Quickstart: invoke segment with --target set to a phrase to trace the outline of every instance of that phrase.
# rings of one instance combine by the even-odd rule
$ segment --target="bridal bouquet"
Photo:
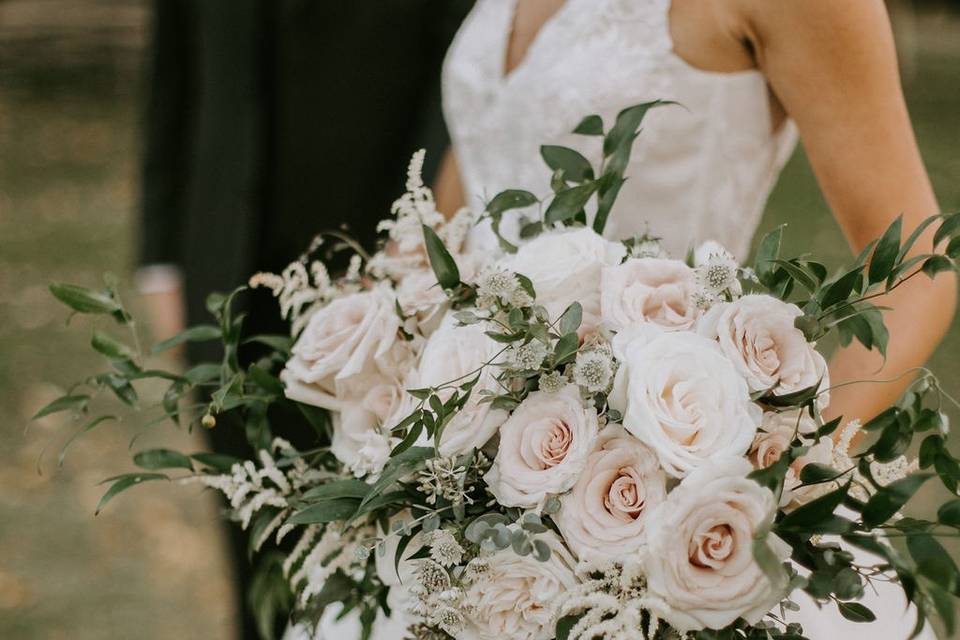
[[[252,549],[276,559],[258,583],[254,599],[267,612],[288,606],[308,623],[326,615],[357,615],[367,638],[386,615],[405,622],[409,637],[482,639],[615,638],[804,638],[801,626],[789,621],[799,590],[855,621],[870,623],[876,616],[858,600],[874,581],[898,581],[919,612],[918,631],[932,614],[952,629],[960,572],[937,538],[960,531],[960,500],[945,502],[931,521],[899,514],[917,490],[934,475],[956,496],[960,465],[944,444],[949,424],[940,404],[951,399],[929,372],[921,371],[902,400],[865,424],[823,419],[832,387],[817,342],[830,331],[884,353],[888,338],[876,300],[915,276],[954,269],[960,252],[960,214],[936,216],[903,241],[899,219],[846,270],[832,276],[813,259],[780,256],[782,228],[763,238],[753,266],[741,266],[723,247],[709,241],[685,256],[667,256],[653,236],[612,242],[601,235],[641,123],[652,103],[625,109],[607,131],[598,116],[587,117],[575,132],[601,139],[604,160],[598,168],[570,148],[544,146],[541,155],[553,172],[552,194],[544,198],[519,189],[501,192],[478,215],[465,209],[446,221],[420,177],[422,152],[411,160],[406,191],[381,226],[389,241],[372,256],[338,233],[331,249],[351,251],[350,267],[336,278],[314,257],[330,244],[318,244],[281,274],[255,274],[249,285],[272,290],[293,336],[244,336],[236,292],[208,299],[216,324],[194,327],[158,347],[194,340],[221,340],[224,358],[177,374],[145,368],[138,350],[98,328],[91,342],[111,366],[39,412],[89,414],[92,397],[103,389],[136,406],[138,383],[149,378],[169,381],[159,420],[243,430],[256,454],[242,461],[217,452],[186,454],[166,449],[139,450],[132,459],[144,471],[113,477],[98,509],[123,490],[154,479],[201,483],[225,493],[232,518],[249,531]],[[77,313],[102,314],[137,332],[114,287],[98,291],[58,283],[52,293]],[[501,255],[472,255],[466,236],[480,222],[500,238]],[[312,427],[302,446],[279,436],[296,414]],[[508,211],[525,216],[519,239],[499,233],[501,218]],[[937,224],[932,252],[907,258],[923,229]],[[77,430],[85,433],[108,418],[90,416]],[[260,347],[257,359],[240,357],[252,343]],[[918,461],[904,457],[921,438]],[[851,446],[860,431],[868,436],[863,446]]]

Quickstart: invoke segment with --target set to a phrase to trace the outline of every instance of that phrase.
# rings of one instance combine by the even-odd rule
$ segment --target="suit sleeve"
[[[140,250],[139,261],[141,265],[164,264],[179,265],[190,172],[190,126],[193,103],[191,71],[194,67],[190,0],[153,0],[152,44],[147,57],[145,92],[146,96],[142,130],[143,139],[142,174],[140,201]]]

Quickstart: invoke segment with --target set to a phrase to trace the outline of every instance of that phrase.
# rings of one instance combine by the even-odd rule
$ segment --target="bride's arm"
[[[452,147],[448,147],[439,167],[433,188],[437,209],[448,218],[455,214],[461,207],[465,206],[465,199],[456,158]]]
[[[855,253],[880,234],[898,214],[903,213],[905,235],[939,209],[916,145],[900,84],[892,33],[882,0],[736,0],[744,8],[745,37],[753,44],[756,60],[788,114],[796,121],[806,150],[825,197]],[[925,277],[915,278],[878,303],[894,308],[884,315],[891,334],[886,364],[876,352],[869,353],[858,345],[838,351],[830,365],[832,385],[867,378],[890,378],[926,362],[951,324],[956,304],[956,279],[945,272],[932,281]],[[898,385],[856,385],[835,391],[830,414],[868,419],[893,402],[910,380],[906,378]],[[930,251],[931,232],[917,242],[917,251]]]

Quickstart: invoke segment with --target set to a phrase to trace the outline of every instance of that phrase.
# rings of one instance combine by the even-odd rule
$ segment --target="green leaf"
[[[582,305],[578,302],[573,302],[564,312],[561,316],[559,322],[559,333],[563,335],[575,332],[580,327],[582,320]]]
[[[775,283],[774,275],[776,271],[776,266],[774,261],[778,259],[780,252],[784,225],[781,225],[765,235],[761,240],[758,245],[753,265],[754,270],[760,282],[769,288],[773,287]]]
[[[572,332],[564,335],[558,340],[554,350],[554,359],[555,365],[564,364],[576,354],[579,348],[579,338],[576,333]]]
[[[486,211],[494,217],[506,211],[519,208],[524,208],[536,204],[538,201],[537,197],[529,191],[512,189],[500,192],[487,204]]]
[[[101,416],[87,422],[68,439],[62,447],[58,457],[58,466],[62,467],[65,459],[66,453],[71,444],[81,435],[88,432],[107,421],[117,420],[117,416],[108,415]]]
[[[851,294],[857,287],[861,279],[862,273],[862,269],[857,267],[844,274],[828,286],[825,290],[821,299],[820,303],[823,309],[827,309],[836,304],[847,301]]]
[[[902,215],[899,215],[890,225],[881,237],[874,251],[869,265],[868,280],[872,285],[885,280],[895,265],[900,249],[900,243],[902,232]]]
[[[893,482],[881,489],[870,498],[862,512],[862,516],[864,525],[871,528],[881,525],[894,516],[932,475],[928,474],[915,474]]]
[[[570,220],[582,210],[598,186],[594,182],[590,182],[558,192],[552,200],[545,213],[545,223],[551,224]]]
[[[152,348],[152,353],[159,353],[169,349],[185,342],[198,342],[216,340],[220,339],[222,336],[221,328],[213,325],[198,325],[186,329],[174,336],[158,343]]]
[[[426,460],[435,456],[435,451],[433,447],[414,446],[391,458],[384,469],[379,478],[363,501],[363,505],[382,493],[402,477],[412,472]]]
[[[108,482],[112,481],[113,483],[101,498],[95,510],[95,515],[98,515],[104,508],[115,496],[132,487],[147,481],[160,480],[170,480],[167,475],[159,473],[131,473],[113,477],[103,482]]]
[[[372,486],[361,480],[352,478],[347,479],[332,481],[316,487],[312,488],[303,494],[302,498],[307,501],[345,498],[364,499],[370,491]]]
[[[453,289],[460,283],[460,274],[456,263],[442,241],[437,235],[433,229],[426,225],[422,225],[427,253],[434,272],[441,287],[445,289]]]
[[[917,565],[917,569],[919,573],[947,591],[955,594],[960,586],[960,573],[954,561],[943,546],[931,534],[920,534],[905,537],[907,548]]]
[[[926,437],[923,441],[920,448],[918,460],[921,469],[926,469],[933,465],[937,456],[941,454],[943,447],[943,437],[937,434]]]
[[[902,262],[921,234],[933,223],[937,221],[941,217],[936,215],[928,217],[924,220],[916,227],[902,244],[897,255],[897,262]]]
[[[955,260],[960,259],[960,236],[959,236],[952,239],[948,244],[945,250],[946,255]]]
[[[35,420],[54,413],[75,409],[81,411],[85,411],[90,400],[90,396],[85,394],[70,394],[58,398],[47,404],[33,415],[32,419]]]
[[[955,213],[946,217],[941,225],[937,230],[934,236],[933,242],[933,246],[937,247],[944,239],[956,237],[960,232],[960,213]]]
[[[241,459],[229,455],[209,452],[200,452],[189,455],[191,458],[208,467],[224,473],[230,472],[234,464],[240,463]]]
[[[593,226],[594,231],[601,235],[604,233],[605,227],[607,220],[621,188],[625,181],[624,177],[609,173],[601,179],[601,183],[599,189],[599,200]]]
[[[565,180],[580,183],[594,178],[593,168],[588,160],[580,153],[567,147],[550,145],[542,145],[540,149],[541,155],[548,166],[555,171],[562,171]]]
[[[871,610],[864,605],[858,602],[839,602],[838,600],[837,605],[842,616],[848,620],[859,623],[866,623],[875,621],[876,617]]]
[[[97,291],[75,285],[60,283],[54,283],[49,286],[49,290],[58,300],[78,313],[101,314],[116,314],[122,311],[122,307],[109,292]]]
[[[795,281],[812,293],[817,290],[818,284],[815,275],[810,273],[809,269],[792,261],[779,259],[769,261],[784,271]]]
[[[269,394],[279,397],[283,397],[285,390],[284,386],[280,379],[258,365],[254,364],[249,367],[247,371],[249,379]]]
[[[347,520],[355,513],[361,501],[354,498],[339,498],[324,501],[309,506],[297,512],[286,521],[287,525],[320,524]]]
[[[938,510],[938,521],[941,523],[946,525],[960,528],[960,500],[952,500],[952,501],[942,504]]]
[[[136,408],[138,401],[138,394],[127,378],[120,375],[109,373],[111,374],[102,374],[96,377],[97,383],[110,389],[116,397],[129,406]]]
[[[603,135],[603,123],[602,118],[598,115],[589,115],[582,120],[573,131],[574,134],[597,136]]]
[[[98,330],[94,330],[91,341],[91,345],[94,350],[111,359],[124,360],[134,360],[136,355],[132,349],[125,344],[115,339],[111,336]]]
[[[278,335],[256,335],[245,339],[243,342],[245,344],[258,343],[266,346],[273,350],[286,356],[290,354],[293,344],[293,340],[290,336]]]
[[[955,600],[945,591],[936,587],[930,587],[929,592],[934,604],[936,611],[943,623],[947,637],[953,637],[956,625],[957,608]]]
[[[843,473],[827,465],[818,463],[808,463],[801,468],[800,475],[801,482],[805,484],[818,484],[836,479]]]
[[[193,466],[189,457],[177,451],[163,448],[157,448],[148,450],[140,451],[133,456],[133,460],[136,465],[144,469],[153,470],[169,468],[183,468],[192,471]]]
[[[192,384],[200,384],[219,379],[222,369],[220,365],[211,363],[203,363],[195,366],[189,369],[183,374],[185,379]]]
[[[605,156],[610,156],[623,144],[632,141],[647,112],[654,107],[676,103],[660,100],[654,101],[628,107],[623,110],[618,114],[614,125],[604,139],[603,152]]]
[[[937,274],[941,272],[950,271],[954,269],[954,265],[951,259],[942,255],[934,255],[923,262],[922,270],[928,277],[932,278]]]
[[[843,501],[849,491],[850,483],[848,482],[843,486],[799,507],[785,516],[777,525],[777,529],[816,533],[818,525],[825,523],[833,516],[837,508]]]

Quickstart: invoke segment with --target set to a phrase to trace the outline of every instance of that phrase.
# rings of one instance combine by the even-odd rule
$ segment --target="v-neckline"
[[[503,85],[508,83],[516,75],[518,71],[522,71],[541,42],[562,16],[576,0],[564,0],[563,4],[540,25],[517,64],[511,69],[507,69],[512,41],[514,34],[516,23],[518,7],[520,0],[503,0],[506,8],[504,36],[500,51],[499,63],[497,69],[498,84]]]

